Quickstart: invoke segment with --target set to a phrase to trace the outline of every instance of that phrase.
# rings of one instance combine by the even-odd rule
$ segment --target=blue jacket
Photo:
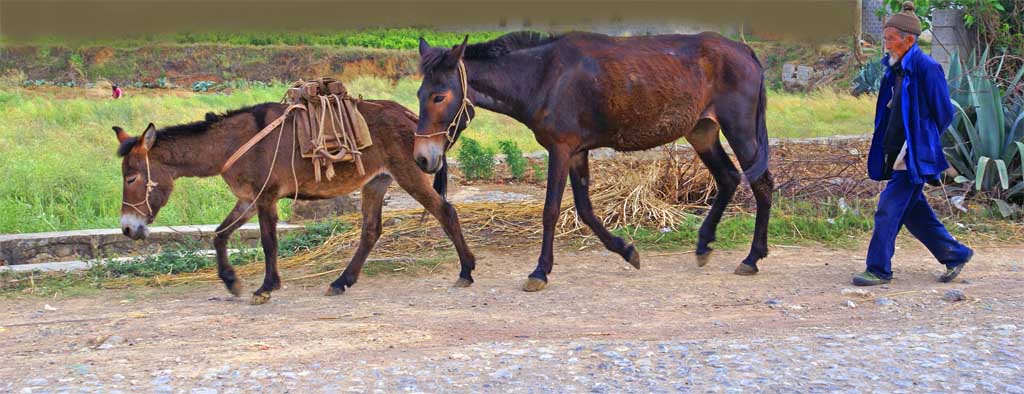
[[[955,108],[951,102],[946,78],[941,65],[921,51],[915,43],[899,62],[905,71],[903,82],[902,112],[907,147],[906,162],[908,179],[917,185],[936,178],[949,166],[945,158],[940,137],[953,120]],[[868,157],[868,176],[874,180],[883,180],[884,152],[884,137],[889,120],[890,110],[887,106],[893,93],[894,76],[889,65],[889,56],[887,55],[881,60],[886,70],[881,82],[876,109],[875,128]]]

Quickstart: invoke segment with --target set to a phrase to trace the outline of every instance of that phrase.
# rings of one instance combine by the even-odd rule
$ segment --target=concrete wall
[[[963,20],[964,14],[962,10],[937,10],[933,13],[932,28],[933,33],[931,56],[943,66],[944,70],[948,72],[949,64],[952,54],[957,53],[962,60],[970,54],[974,47],[973,42],[973,37],[964,24]]]

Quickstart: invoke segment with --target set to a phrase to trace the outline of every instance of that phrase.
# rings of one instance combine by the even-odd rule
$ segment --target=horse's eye
[[[129,177],[126,179],[126,184],[131,184],[135,182],[138,178],[138,175],[134,175]]]
[[[441,95],[436,95],[433,100],[435,104],[436,103],[440,103],[445,100],[445,96]]]

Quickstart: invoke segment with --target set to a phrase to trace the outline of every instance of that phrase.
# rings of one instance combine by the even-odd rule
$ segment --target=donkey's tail
[[[434,190],[440,195],[443,201],[447,201],[446,194],[448,178],[447,174],[448,170],[448,166],[447,162],[446,155],[442,155],[442,165],[439,171],[436,172],[434,176],[433,185]]]
[[[764,75],[764,69],[756,55],[752,49],[750,49],[751,56],[758,66],[761,74],[760,79],[760,88],[757,106],[756,119],[756,138],[758,145],[755,161],[751,167],[744,169],[744,174],[748,181],[752,182],[763,176],[768,169],[769,155],[769,142],[766,124],[766,89]]]

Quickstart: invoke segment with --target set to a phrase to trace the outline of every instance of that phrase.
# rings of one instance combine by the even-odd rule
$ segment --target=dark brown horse
[[[707,262],[718,223],[742,178],[718,140],[720,128],[735,153],[755,194],[757,211],[751,252],[736,269],[736,275],[755,275],[758,260],[767,255],[767,230],[773,185],[767,166],[769,156],[762,67],[751,48],[713,33],[635,37],[613,37],[589,33],[572,33],[551,37],[529,32],[517,32],[483,43],[446,49],[431,47],[422,38],[419,45],[423,81],[418,93],[420,108],[415,154],[418,165],[427,173],[441,169],[445,152],[473,114],[472,104],[507,115],[525,124],[549,153],[546,200],[543,215],[543,244],[537,267],[523,287],[528,291],[542,290],[552,269],[554,228],[567,177],[570,178],[577,213],[608,248],[639,268],[639,255],[634,246],[611,234],[594,214],[589,197],[588,150],[608,146],[621,152],[648,149],[686,137],[715,178],[719,193],[700,228],[696,252],[700,266]]]
[[[353,162],[335,162],[335,175],[332,180],[315,181],[312,162],[298,155],[291,122],[285,121],[285,129],[271,132],[225,172],[221,173],[222,164],[241,146],[285,111],[286,104],[267,103],[231,111],[222,115],[207,114],[205,121],[169,127],[158,132],[151,123],[140,137],[131,137],[119,127],[113,127],[120,143],[118,154],[123,157],[122,171],[124,182],[121,223],[124,234],[134,239],[146,238],[148,231],[147,226],[167,202],[176,178],[221,176],[239,201],[218,229],[214,240],[219,276],[232,294],[240,295],[241,283],[228,261],[226,246],[232,232],[258,213],[266,267],[264,283],[255,291],[252,302],[258,304],[266,302],[281,283],[276,264],[278,250],[276,228],[278,218],[277,201],[283,198],[320,199],[338,196],[362,188],[362,231],[359,245],[346,270],[328,288],[327,295],[340,294],[356,283],[365,260],[382,232],[381,212],[386,190],[393,180],[437,218],[457,249],[462,269],[456,286],[463,287],[473,284],[471,273],[475,265],[475,258],[465,243],[455,209],[432,188],[430,178],[415,166],[412,156],[416,116],[397,103],[386,101],[360,102],[358,108],[368,124],[373,144],[361,152],[366,175],[359,175]]]

